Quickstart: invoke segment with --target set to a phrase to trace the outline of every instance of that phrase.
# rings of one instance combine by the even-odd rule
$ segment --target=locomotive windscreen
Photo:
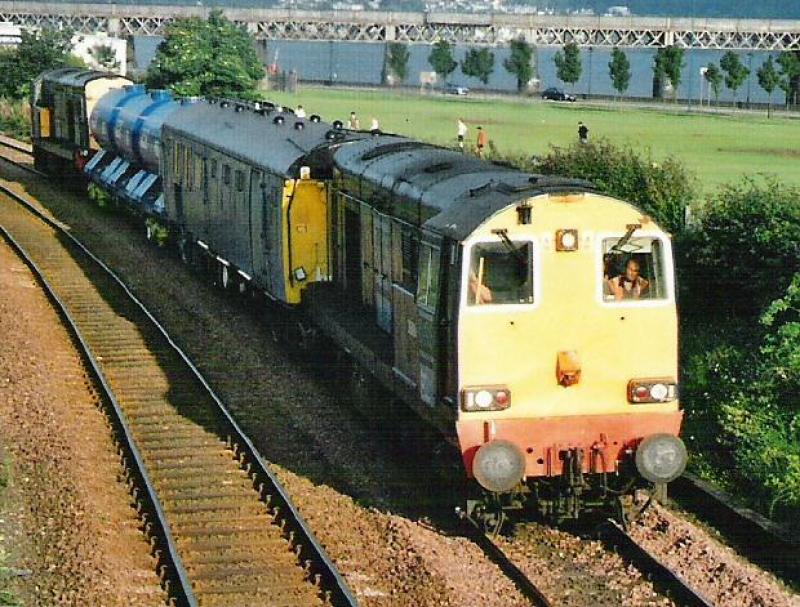
[[[516,243],[508,242],[479,243],[472,247],[470,274],[469,305],[492,304],[528,304],[533,302],[532,247],[530,243]]]

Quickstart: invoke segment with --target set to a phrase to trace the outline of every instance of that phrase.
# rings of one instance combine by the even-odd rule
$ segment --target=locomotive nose
[[[640,474],[649,481],[656,483],[665,483],[673,481],[683,473],[687,462],[687,450],[682,440],[674,435],[661,433],[648,436],[640,443],[635,455],[635,463]]]
[[[480,446],[473,461],[473,474],[481,486],[492,492],[506,492],[512,490],[521,480],[525,471],[525,457],[518,447],[509,441],[497,439]]]

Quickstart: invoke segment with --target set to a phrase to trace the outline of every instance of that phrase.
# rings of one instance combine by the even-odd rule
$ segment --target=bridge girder
[[[225,14],[261,40],[284,40],[430,43],[442,39],[455,43],[478,45],[503,44],[520,37],[537,46],[561,46],[570,41],[584,47],[654,48],[673,44],[686,48],[778,51],[789,50],[800,51],[800,21],[790,21],[657,19],[653,18],[587,18],[523,15],[427,14],[405,13],[295,11],[272,9],[227,9]],[[49,4],[0,0],[0,19],[25,27],[68,27],[82,33],[106,32],[118,36],[145,35],[163,35],[167,25],[177,17],[206,17],[210,9],[203,7],[172,7],[94,4]]]

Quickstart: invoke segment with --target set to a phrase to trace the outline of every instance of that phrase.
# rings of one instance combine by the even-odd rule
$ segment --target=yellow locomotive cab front
[[[617,472],[622,461],[629,460],[641,441],[650,436],[677,437],[682,419],[677,390],[677,322],[670,237],[638,210],[625,203],[592,193],[558,196],[542,195],[501,211],[475,231],[464,244],[459,317],[459,441],[467,470],[487,489],[509,491],[523,478],[549,477],[567,473]],[[669,481],[685,466],[685,450],[678,438],[654,440],[637,463],[643,476],[656,482]]]

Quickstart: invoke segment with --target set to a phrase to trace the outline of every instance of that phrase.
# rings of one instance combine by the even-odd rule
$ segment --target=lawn
[[[698,176],[703,190],[710,191],[745,174],[770,173],[787,182],[800,185],[800,145],[800,120],[783,117],[766,118],[765,114],[718,115],[680,112],[680,106],[673,111],[632,107],[626,104],[605,106],[509,99],[445,96],[437,93],[425,96],[387,91],[343,90],[308,87],[294,94],[271,91],[266,94],[269,99],[290,106],[303,105],[308,113],[320,113],[324,120],[346,119],[351,110],[358,114],[362,128],[368,128],[373,115],[379,120],[381,129],[447,145],[455,145],[457,119],[462,116],[470,127],[469,137],[474,141],[476,126],[482,125],[499,151],[541,154],[551,145],[564,146],[577,140],[577,123],[580,119],[590,127],[590,137],[604,137],[618,144],[628,144],[642,151],[650,150],[655,160],[671,155],[683,161],[690,171]]]

